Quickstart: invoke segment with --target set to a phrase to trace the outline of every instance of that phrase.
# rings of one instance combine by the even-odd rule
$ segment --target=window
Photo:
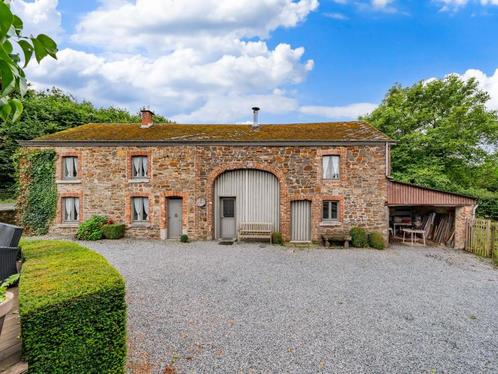
[[[323,208],[322,219],[325,221],[338,220],[338,202],[336,201],[323,201]]]
[[[340,166],[340,157],[338,156],[323,156],[322,160],[323,172],[323,179],[330,180],[338,180],[340,175],[339,164]]]
[[[76,179],[78,176],[78,158],[74,156],[69,156],[67,157],[63,157],[63,179]]]
[[[79,198],[75,197],[66,197],[62,199],[63,219],[63,221],[68,223],[73,222],[78,222],[79,220],[80,203]]]
[[[132,200],[132,221],[137,222],[143,222],[148,220],[149,214],[149,199],[146,197],[133,197]]]
[[[148,176],[148,157],[146,156],[136,156],[132,157],[132,178],[137,178],[135,179],[143,178],[147,178]]]

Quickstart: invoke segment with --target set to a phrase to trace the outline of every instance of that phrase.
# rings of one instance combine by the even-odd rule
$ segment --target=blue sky
[[[135,1],[113,0],[87,1],[53,0],[19,1],[13,7],[24,18],[29,32],[44,32],[55,36],[61,50],[58,61],[46,61],[40,66],[32,66],[28,72],[36,88],[57,86],[97,105],[115,105],[137,111],[140,106],[147,105],[157,112],[181,122],[243,122],[250,119],[250,106],[262,106],[262,122],[322,121],[352,119],[374,109],[394,82],[409,85],[417,81],[454,73],[465,77],[476,77],[492,96],[489,108],[498,109],[498,45],[498,0],[239,0],[236,4],[231,0],[149,0]]]

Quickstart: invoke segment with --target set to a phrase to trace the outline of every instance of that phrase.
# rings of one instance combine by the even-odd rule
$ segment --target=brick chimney
[[[151,110],[144,108],[142,108],[140,112],[141,112],[141,128],[149,128],[153,126],[153,118],[154,114]]]

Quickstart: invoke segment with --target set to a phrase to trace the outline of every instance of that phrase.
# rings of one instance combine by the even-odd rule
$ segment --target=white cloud
[[[343,20],[347,20],[350,18],[345,15],[341,13],[335,12],[328,12],[323,14],[325,17],[333,19],[343,21]]]
[[[432,0],[434,1],[442,6],[440,10],[447,11],[453,11],[463,7],[470,3],[474,3],[484,5],[482,6],[493,5],[498,5],[498,0]]]
[[[318,7],[318,0],[181,0],[138,0],[133,2],[121,0],[101,0],[97,9],[83,16],[71,40],[83,48],[92,47],[91,52],[65,47],[58,55],[58,60],[46,59],[39,66],[35,64],[28,67],[28,75],[36,88],[60,87],[81,98],[90,100],[98,105],[119,105],[135,111],[144,104],[178,122],[240,122],[250,118],[250,108],[255,105],[262,107],[262,122],[266,115],[307,115],[332,119],[355,118],[374,109],[375,104],[361,103],[340,107],[300,106],[294,90],[289,88],[304,81],[313,67],[313,59],[304,60],[305,49],[282,43],[270,49],[265,40],[276,28],[293,27],[305,20],[306,16]],[[57,0],[36,0],[38,14],[52,14],[53,24],[60,28],[60,13],[56,11]],[[391,1],[370,1],[379,8]],[[22,1],[25,14],[32,3]],[[45,31],[45,25],[33,22]]]
[[[195,52],[191,50],[179,50],[167,55],[156,58],[149,58],[139,55],[132,55],[116,59],[108,58],[66,48],[60,52],[57,60],[44,60],[40,66],[35,65],[29,68],[29,75],[39,89],[55,85],[63,88],[78,96],[91,99],[98,104],[119,104],[134,110],[143,105],[150,105],[159,111],[177,118],[189,118],[193,121],[234,121],[246,116],[251,106],[262,105],[268,113],[281,113],[285,101],[292,102],[292,98],[285,98],[278,88],[287,84],[295,84],[303,81],[307,73],[312,67],[312,62],[300,63],[301,58],[304,52],[302,48],[292,49],[289,45],[280,44],[273,50],[269,50],[264,43],[258,42],[259,46],[245,46],[249,49],[254,48],[259,49],[259,55],[224,56],[216,60],[200,63]],[[244,104],[244,110],[240,105],[234,106],[235,102]],[[263,99],[262,103],[256,102],[259,97]]]
[[[151,53],[162,53],[180,48],[191,47],[208,51],[222,50],[229,51],[237,41],[247,38],[266,38],[273,31],[280,27],[293,27],[304,20],[308,14],[318,8],[318,0],[190,0],[138,0],[134,2],[111,2],[103,0],[102,6],[83,17],[73,38],[74,41],[115,50],[147,50]]]
[[[372,112],[378,105],[370,103],[357,103],[344,106],[303,106],[299,109],[301,113],[319,116],[331,119],[354,119]]]
[[[483,72],[477,69],[469,69],[463,75],[455,74],[465,79],[475,78],[479,83],[480,88],[488,92],[491,98],[487,104],[488,108],[494,110],[498,110],[498,69],[496,69],[493,75],[488,76]]]
[[[23,33],[26,35],[35,35],[42,33],[49,35],[53,38],[57,38],[61,36],[63,31],[61,27],[61,13],[57,10],[58,0],[35,0],[31,2],[20,0],[16,0],[11,3],[12,11],[22,19],[24,23],[24,28]]]
[[[394,1],[392,0],[372,0],[371,3],[374,8],[384,8],[391,4]]]
[[[318,7],[318,0],[182,0],[138,0],[134,2],[119,0],[102,0],[97,9],[83,16],[71,39],[85,47],[92,46],[92,53],[66,48],[59,53],[58,60],[43,60],[40,66],[30,66],[28,73],[35,86],[41,88],[57,85],[81,98],[89,99],[99,105],[119,105],[134,110],[143,105],[149,105],[161,113],[179,120],[228,122],[245,119],[251,105],[262,105],[267,113],[282,113],[283,108],[298,108],[292,96],[285,96],[285,86],[302,83],[313,66],[313,60],[304,60],[304,48],[281,43],[270,49],[264,39],[278,27],[293,27],[304,21],[307,15]]]

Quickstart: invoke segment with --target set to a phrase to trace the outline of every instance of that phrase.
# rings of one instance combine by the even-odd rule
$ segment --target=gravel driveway
[[[343,373],[498,373],[498,272],[488,261],[460,251],[439,249],[396,247],[383,251],[353,249],[345,250],[295,250],[256,244],[225,246],[212,242],[183,243],[121,240],[84,243],[103,254],[126,277],[129,309],[130,373],[186,373],[239,372],[250,373],[273,372],[310,373],[322,372]]]

